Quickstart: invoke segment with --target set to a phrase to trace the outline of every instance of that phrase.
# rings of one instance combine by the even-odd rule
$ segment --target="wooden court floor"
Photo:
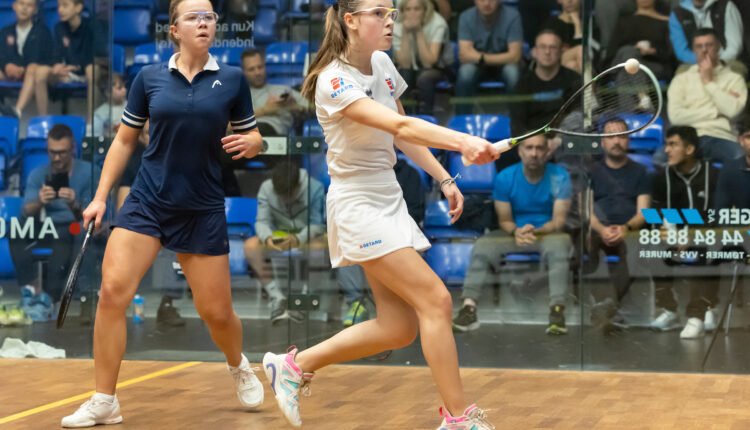
[[[529,429],[597,429],[616,430],[647,429],[750,430],[750,376],[508,370],[486,369],[464,369],[463,373],[469,397],[490,410],[490,416],[498,429],[520,430]],[[288,429],[267,389],[265,403],[258,412],[243,411],[233,391],[231,378],[222,363],[125,361],[123,365],[118,396],[123,408],[124,423],[112,429]],[[420,367],[341,366],[322,369],[312,384],[313,395],[302,402],[303,428],[329,430],[436,429],[439,423],[436,413],[439,402],[427,368]],[[91,360],[0,360],[0,429],[58,429],[61,417],[72,412],[91,394],[93,364]]]

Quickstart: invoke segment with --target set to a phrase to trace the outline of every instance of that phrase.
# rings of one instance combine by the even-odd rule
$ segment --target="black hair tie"
[[[335,11],[338,12],[339,10],[339,4],[337,0],[336,2],[334,2],[332,6]]]

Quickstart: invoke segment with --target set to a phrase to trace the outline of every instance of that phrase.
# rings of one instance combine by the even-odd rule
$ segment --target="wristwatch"
[[[484,53],[482,53],[481,55],[480,53],[480,58],[478,64],[480,65],[484,65],[485,60],[484,59]]]

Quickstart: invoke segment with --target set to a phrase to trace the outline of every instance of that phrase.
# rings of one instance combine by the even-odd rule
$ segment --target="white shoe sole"
[[[64,428],[84,428],[93,427],[97,425],[109,425],[122,423],[123,419],[121,415],[119,416],[107,419],[106,420],[97,422],[97,421],[88,422],[83,424],[76,424],[68,425],[60,424]]]
[[[283,405],[286,400],[283,396],[281,398],[277,393],[282,390],[277,391],[275,385],[280,375],[281,366],[280,366],[275,354],[269,352],[264,355],[262,363],[264,371],[280,411],[288,423],[295,428],[300,428],[301,424],[294,423],[289,416],[285,413]]]

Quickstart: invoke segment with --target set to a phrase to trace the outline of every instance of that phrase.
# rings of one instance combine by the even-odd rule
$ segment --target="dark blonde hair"
[[[315,93],[318,77],[324,68],[334,61],[339,60],[346,51],[349,45],[348,36],[344,20],[344,16],[348,13],[353,13],[358,9],[363,0],[338,0],[334,5],[329,8],[326,14],[325,33],[321,46],[314,61],[311,63],[308,74],[303,84],[301,94],[310,101],[314,102]]]
[[[424,11],[423,16],[421,22],[422,27],[428,24],[432,18],[435,12],[435,10],[432,0],[414,0],[420,3]],[[408,3],[413,0],[402,0],[398,2],[399,18],[399,22],[402,23],[405,15],[405,9]]]

